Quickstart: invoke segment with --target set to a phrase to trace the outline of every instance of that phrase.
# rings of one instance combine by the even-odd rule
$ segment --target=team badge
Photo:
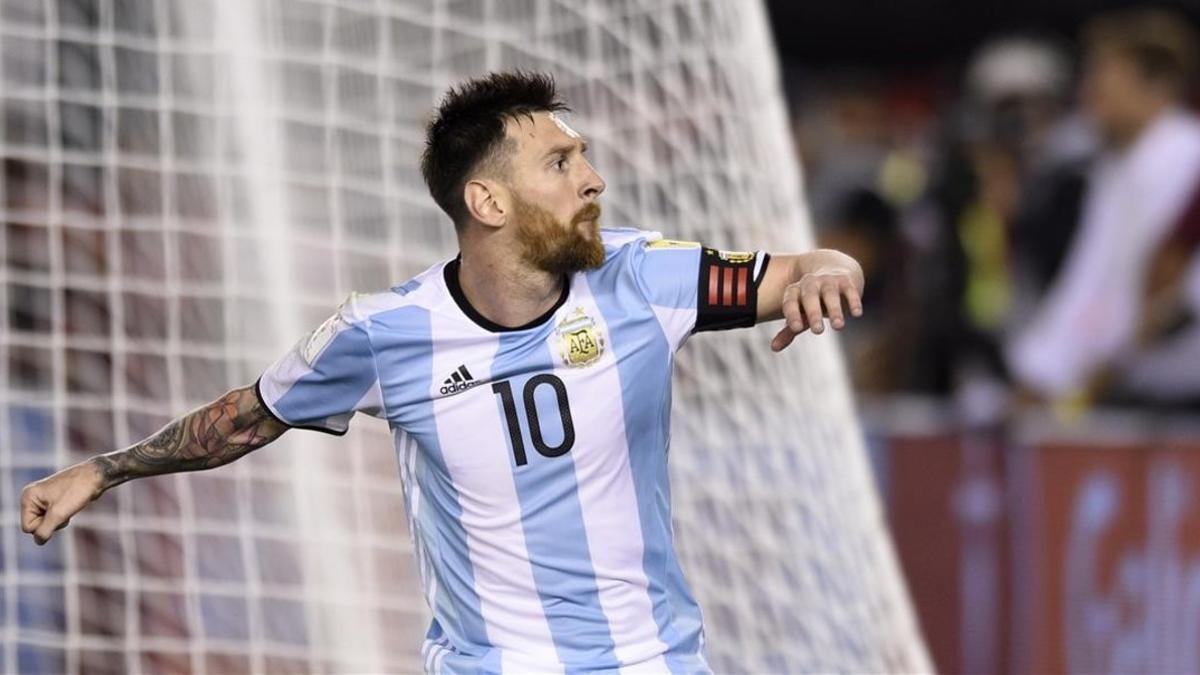
[[[582,307],[577,307],[574,311],[566,315],[556,326],[556,333],[558,337],[560,355],[565,365],[572,367],[584,367],[589,365],[600,357],[605,347],[605,340],[594,319],[587,314]]]

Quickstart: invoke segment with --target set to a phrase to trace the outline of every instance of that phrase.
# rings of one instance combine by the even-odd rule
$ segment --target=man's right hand
[[[23,489],[21,500],[21,527],[24,532],[31,533],[39,546],[45,544],[57,530],[66,526],[71,518],[102,493],[104,480],[101,470],[92,459],[67,468],[41,480],[29,484]]]
[[[253,384],[227,392],[219,399],[170,422],[153,436],[124,450],[96,456],[29,485],[22,492],[21,522],[23,531],[32,534],[39,545],[47,542],[55,531],[66,526],[71,518],[106,490],[131,479],[175,472],[209,469],[226,464],[276,439],[289,428],[261,404]]]

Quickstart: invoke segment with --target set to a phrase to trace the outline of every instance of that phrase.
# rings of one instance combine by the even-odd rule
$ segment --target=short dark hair
[[[1088,21],[1083,30],[1083,44],[1088,49],[1112,49],[1131,61],[1148,80],[1167,84],[1181,97],[1186,95],[1194,77],[1198,49],[1195,29],[1185,18],[1170,9],[1138,7],[1111,11],[1097,16]]]
[[[467,212],[462,190],[469,177],[486,162],[501,159],[505,148],[505,123],[507,119],[539,112],[553,112],[570,110],[558,95],[553,77],[544,73],[518,71],[492,72],[482,77],[468,80],[448,90],[426,128],[426,145],[421,162],[422,174],[433,198],[459,227],[466,222]]]

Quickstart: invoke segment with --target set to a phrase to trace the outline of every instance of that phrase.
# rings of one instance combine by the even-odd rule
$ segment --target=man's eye
[[[565,169],[567,162],[566,158],[559,158],[554,164],[555,169],[560,171]]]

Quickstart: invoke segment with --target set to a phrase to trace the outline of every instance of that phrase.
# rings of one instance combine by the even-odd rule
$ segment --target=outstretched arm
[[[823,319],[828,318],[833,329],[840,330],[845,326],[845,315],[842,304],[844,298],[851,316],[857,317],[862,315],[861,295],[864,285],[863,272],[860,265],[852,257],[831,249],[820,249],[808,253],[792,255],[772,255],[757,293],[757,321],[766,321],[784,318],[787,322],[771,342],[772,350],[779,351],[787,347],[799,333],[810,328],[815,335],[823,332]]]
[[[55,531],[67,525],[71,517],[110,488],[135,478],[174,472],[208,469],[226,464],[278,438],[289,428],[273,417],[258,399],[254,385],[231,390],[219,399],[172,421],[151,437],[126,449],[93,457],[26,486],[22,493],[21,525],[24,532],[31,533],[38,544],[45,544]]]

